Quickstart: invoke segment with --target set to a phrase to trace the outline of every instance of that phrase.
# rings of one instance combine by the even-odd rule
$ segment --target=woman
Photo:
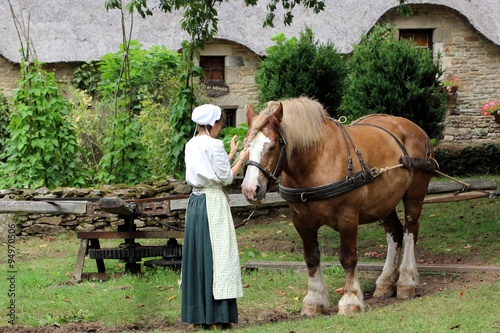
[[[216,139],[225,121],[226,116],[217,105],[205,104],[194,109],[191,118],[198,125],[195,135],[186,145],[185,153],[186,173],[186,182],[194,188],[187,205],[183,250],[181,288],[182,296],[181,321],[208,329],[215,328],[229,329],[233,323],[238,323],[238,315],[236,299],[243,296],[238,248],[233,220],[228,202],[222,186],[231,184],[234,177],[248,158],[248,152],[245,148],[240,154],[238,161],[231,167],[230,161],[234,158],[238,148],[235,135],[232,139],[229,156],[226,152],[222,140]]]

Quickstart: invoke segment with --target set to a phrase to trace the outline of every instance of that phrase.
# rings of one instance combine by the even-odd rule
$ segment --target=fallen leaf
[[[335,290],[335,292],[339,294],[344,294],[344,288],[342,287]]]

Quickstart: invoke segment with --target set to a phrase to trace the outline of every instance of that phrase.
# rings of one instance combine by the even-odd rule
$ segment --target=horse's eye
[[[274,151],[276,148],[276,144],[273,142],[269,142],[271,143],[266,144],[266,147],[267,151]]]

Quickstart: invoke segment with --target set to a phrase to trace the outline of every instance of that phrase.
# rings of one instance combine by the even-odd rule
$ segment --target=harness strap
[[[405,157],[407,157],[409,156],[404,146],[396,136],[392,133],[386,129],[380,126],[372,124],[356,123],[354,126],[358,126],[360,125],[365,126],[369,126],[377,128],[385,132],[391,136],[396,142],[399,146],[401,150],[402,150]],[[429,148],[429,146],[427,146],[428,153],[430,151]],[[426,140],[427,142],[428,144],[428,140]]]
[[[373,169],[371,169],[365,162],[360,151],[357,148],[353,140],[342,124],[334,119],[330,118],[330,120],[334,121],[338,126],[343,138],[348,156],[347,175],[345,178],[331,183],[315,187],[301,188],[288,188],[279,183],[278,188],[279,192],[283,199],[287,201],[303,201],[301,202],[323,200],[339,196],[371,182],[381,173]],[[363,170],[352,175],[352,168],[353,168],[351,152],[349,145],[349,142],[354,149]]]
[[[373,175],[371,169],[365,162],[360,151],[358,150],[351,137],[343,125],[339,122],[334,119],[329,118],[337,124],[339,128],[343,138],[346,147],[348,158],[347,179],[350,179],[352,176],[352,157],[351,157],[349,145],[347,141],[349,141],[355,152],[359,161],[363,171],[367,172]]]
[[[353,125],[358,125],[369,126],[377,128],[385,132],[391,136],[396,142],[398,144],[404,155],[399,158],[404,168],[409,169],[413,168],[413,167],[429,171],[434,171],[440,167],[437,162],[431,155],[431,143],[429,138],[427,134],[422,130],[426,140],[426,159],[410,157],[401,141],[392,133],[386,129],[377,125],[360,123],[356,123]]]
[[[344,178],[334,182],[316,187],[300,188],[292,188],[286,187],[281,184],[278,185],[278,189],[280,194],[283,199],[290,202],[297,201],[303,201],[301,202],[323,200],[339,196],[369,183],[373,181],[377,175],[370,171],[364,170],[354,174],[349,178]]]

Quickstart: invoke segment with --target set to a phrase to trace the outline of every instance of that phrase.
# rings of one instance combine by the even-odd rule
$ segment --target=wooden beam
[[[486,266],[464,265],[450,265],[428,264],[417,264],[417,267],[420,272],[496,272],[500,273],[500,266]],[[253,261],[248,261],[243,265],[243,269],[258,270],[258,269],[271,270],[288,270],[303,271],[307,270],[307,265],[303,262],[273,261],[265,261],[251,260]],[[364,271],[382,271],[383,263],[367,262],[359,262],[356,267],[357,270]],[[340,263],[321,263],[322,268],[336,266],[341,267]]]
[[[280,194],[276,192],[271,192],[266,194],[265,202],[256,206],[261,207],[285,206],[288,204],[282,199]],[[254,204],[250,204],[240,192],[235,194],[229,194],[230,202],[230,208],[237,208],[254,206]],[[172,211],[179,210],[185,210],[187,206],[188,199],[183,199],[179,200],[171,200],[170,207]]]
[[[489,197],[489,193],[479,192],[465,192],[457,195],[451,194],[445,195],[429,196],[425,197],[424,202],[424,204],[435,203],[453,202],[464,201],[481,198],[487,198]]]
[[[48,214],[86,214],[86,202],[80,202],[68,200],[68,201],[57,201],[52,202],[48,201],[0,201],[0,214],[10,213],[17,214],[29,214],[33,213]]]
[[[99,207],[104,211],[108,213],[131,217],[135,215],[132,209],[128,207],[122,199],[117,197],[104,197],[106,198],[101,198],[99,201]]]
[[[445,182],[432,182],[429,184],[427,194],[432,194],[452,192],[459,191],[465,187],[461,184],[454,181],[449,181]],[[461,181],[470,185],[473,190],[497,190],[497,184],[496,180],[492,179],[487,179],[483,180],[479,179],[472,179],[470,180],[461,180]]]
[[[104,231],[82,232],[77,232],[77,238],[82,239],[135,239],[158,238],[158,239],[165,238],[163,239],[172,238],[184,238],[184,232],[178,231],[172,230],[174,231],[137,231],[129,232],[125,231],[117,232],[110,231],[108,232]]]

